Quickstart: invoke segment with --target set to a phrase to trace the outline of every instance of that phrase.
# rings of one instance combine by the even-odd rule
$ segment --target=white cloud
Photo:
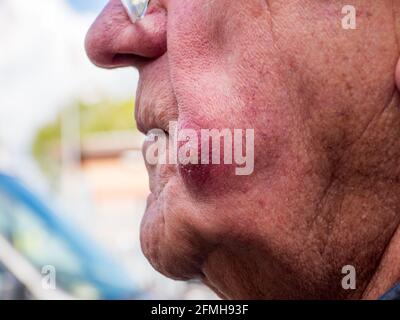
[[[13,0],[0,0],[0,137],[0,141],[9,149],[26,149],[36,128],[56,114],[59,109],[77,98],[92,99],[99,97],[128,97],[134,94],[137,81],[137,73],[133,69],[108,71],[99,69],[91,65],[84,52],[84,38],[87,30],[95,17],[88,14],[80,14],[70,9],[65,0],[45,0],[35,1]]]

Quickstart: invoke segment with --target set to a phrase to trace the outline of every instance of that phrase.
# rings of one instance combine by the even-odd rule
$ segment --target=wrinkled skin
[[[400,102],[396,79],[400,85],[400,71],[395,72],[399,57],[400,21],[400,0],[352,0],[357,10],[357,30],[345,30],[341,27],[342,7],[348,2],[336,0],[152,0],[147,17],[135,25],[130,22],[119,0],[111,0],[89,31],[86,42],[88,56],[96,65],[107,68],[136,66],[140,73],[136,112],[138,127],[145,133],[154,128],[168,129],[168,121],[177,120],[181,128],[255,128],[255,170],[251,176],[236,176],[232,167],[221,165],[210,168],[196,167],[194,176],[174,165],[148,166],[152,193],[143,222],[141,239],[143,251],[154,267],[167,276],[177,279],[200,278],[223,298],[308,299],[376,298],[399,280],[400,235],[395,234],[400,221]],[[343,265],[354,265],[357,271],[357,290],[343,290],[341,285]]]

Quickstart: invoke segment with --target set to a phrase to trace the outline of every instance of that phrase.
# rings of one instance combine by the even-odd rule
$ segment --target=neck
[[[323,273],[333,275],[329,287],[338,289],[332,292],[333,296],[343,298],[364,298],[368,299],[377,298],[393,286],[400,278],[400,133],[400,97],[398,91],[394,91],[390,101],[383,110],[379,110],[360,137],[347,151],[341,159],[325,192],[318,208],[319,217],[314,225],[315,233],[319,232],[322,245],[319,252],[323,262]],[[343,290],[336,277],[344,265],[351,265],[355,267],[357,275],[357,291]]]
[[[372,221],[369,225],[371,230],[376,229],[373,237],[365,237],[365,250],[370,252],[370,259],[365,259],[362,267],[366,270],[370,270],[362,286],[363,291],[361,297],[365,299],[377,299],[400,281],[400,150],[400,115],[399,111],[400,105],[399,93],[396,89],[393,95],[392,101],[365,133],[366,141],[361,149],[360,158],[364,153],[364,159],[369,158],[368,166],[364,166],[362,162],[355,161],[358,174],[362,177],[363,193],[366,188],[372,196],[363,202],[358,203],[359,207],[358,211],[367,209],[370,213]],[[363,232],[361,225],[359,229],[355,228],[354,232]]]

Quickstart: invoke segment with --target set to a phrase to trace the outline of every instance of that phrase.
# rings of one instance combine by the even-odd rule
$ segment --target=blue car
[[[139,299],[141,295],[134,282],[117,262],[103,252],[81,232],[70,223],[52,210],[17,179],[6,174],[0,173],[0,299],[62,299],[67,297],[82,299]]]

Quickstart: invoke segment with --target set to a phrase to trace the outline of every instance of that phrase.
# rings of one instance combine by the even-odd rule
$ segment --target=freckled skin
[[[132,26],[118,0],[111,0],[89,32],[86,42],[87,53],[95,64],[108,68],[135,66],[140,73],[136,115],[139,129],[145,132],[157,127],[167,131],[168,121],[177,121],[180,127],[205,128],[255,129],[255,172],[249,176],[236,176],[231,166],[161,165],[148,167],[152,192],[142,225],[141,240],[144,253],[155,268],[167,276],[177,279],[200,278],[223,298],[246,299],[294,299],[323,298],[327,299],[376,298],[400,279],[400,261],[394,263],[400,254],[400,236],[397,231],[400,220],[400,125],[399,68],[400,2],[389,0],[355,0],[351,2],[359,12],[356,30],[344,30],[341,26],[343,0],[250,0],[246,1],[152,0],[150,13],[138,24]],[[349,264],[357,268],[357,289],[346,291],[341,288],[342,267]]]

